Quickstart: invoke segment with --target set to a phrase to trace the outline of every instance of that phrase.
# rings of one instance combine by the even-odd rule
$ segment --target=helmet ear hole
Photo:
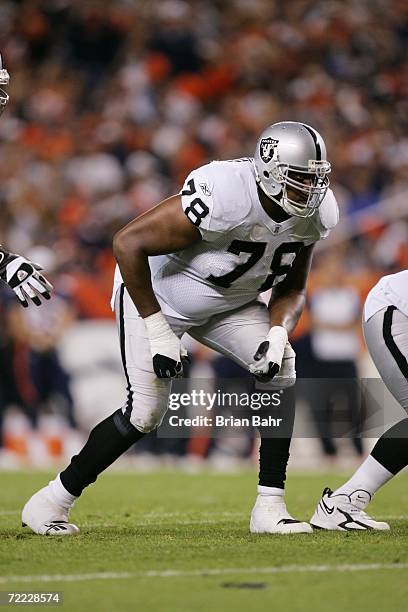
[[[269,178],[270,174],[268,171],[264,171],[263,174],[263,175],[265,178]]]
[[[261,186],[263,191],[269,196],[267,197],[274,196],[278,196],[282,191],[282,185],[274,181],[271,181],[266,184],[261,182]]]

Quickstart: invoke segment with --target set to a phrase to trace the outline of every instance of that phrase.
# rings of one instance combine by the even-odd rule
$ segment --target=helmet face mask
[[[1,55],[0,53],[0,86],[8,86],[10,78],[8,71],[3,67]],[[9,96],[5,90],[0,87],[0,115],[1,115],[9,99]]]
[[[301,173],[304,175],[287,170],[285,175],[286,179],[283,184],[282,193],[280,204],[285,211],[291,215],[305,217],[310,216],[319,207],[325,196],[329,185],[329,180],[327,176],[320,177],[313,173]]]
[[[305,124],[294,122],[281,122],[268,127],[260,136],[255,153],[254,162],[258,185],[267,196],[279,205],[291,216],[308,217],[319,207],[325,196],[329,185],[328,175],[331,169],[331,165],[326,158],[326,149],[323,139],[317,131]]]

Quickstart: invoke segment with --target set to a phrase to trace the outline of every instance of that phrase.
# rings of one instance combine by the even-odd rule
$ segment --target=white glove
[[[41,266],[30,261],[24,257],[7,251],[2,247],[0,247],[0,278],[8,284],[16,294],[22,306],[27,307],[30,299],[35,305],[40,306],[42,299],[50,300],[50,293],[53,287],[41,273],[40,275]]]
[[[180,340],[172,330],[162,312],[160,311],[149,316],[144,319],[147,330],[153,362],[153,368],[158,378],[170,378],[181,377],[183,374],[183,364],[190,361],[188,355],[187,351],[183,346]]]
[[[280,370],[286,345],[288,341],[288,337],[286,329],[281,326],[273,326],[270,330],[264,341],[259,345],[254,357],[254,362],[249,365],[249,370],[260,382],[267,382],[273,378]]]
[[[296,354],[289,342],[287,342],[284,351],[282,363],[281,367],[277,375],[274,376],[272,385],[277,387],[281,389],[288,388],[292,386],[296,383],[296,370],[295,368]]]

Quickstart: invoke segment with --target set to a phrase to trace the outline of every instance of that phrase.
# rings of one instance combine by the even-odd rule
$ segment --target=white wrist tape
[[[161,311],[159,311],[145,318],[144,319],[149,337],[149,339],[152,339],[161,337],[170,331],[172,333],[173,333],[165,317]]]
[[[282,360],[286,345],[288,341],[288,336],[287,331],[284,327],[280,326],[273,326],[268,333],[266,338],[270,343],[270,347],[267,354],[269,358],[269,360],[274,361],[281,367]]]
[[[171,328],[162,312],[158,311],[144,319],[150,344],[152,356],[159,354],[167,356],[173,359],[177,362],[180,361],[180,341]]]

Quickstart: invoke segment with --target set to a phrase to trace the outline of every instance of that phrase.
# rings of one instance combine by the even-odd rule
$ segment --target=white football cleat
[[[62,508],[54,503],[50,495],[49,486],[46,486],[34,494],[25,505],[22,512],[22,527],[29,526],[35,534],[49,536],[56,536],[75,535],[79,533],[79,528],[68,521],[68,510]]]
[[[251,533],[287,534],[294,533],[312,533],[312,527],[306,522],[301,522],[295,519],[288,513],[283,496],[265,495],[258,495],[251,514],[250,529]]]
[[[334,495],[330,488],[325,488],[310,523],[314,527],[326,530],[351,531],[378,530],[389,530],[390,526],[385,522],[376,521],[369,516],[364,511],[371,499],[370,493],[361,489],[354,491],[349,495],[345,494],[340,494]]]

